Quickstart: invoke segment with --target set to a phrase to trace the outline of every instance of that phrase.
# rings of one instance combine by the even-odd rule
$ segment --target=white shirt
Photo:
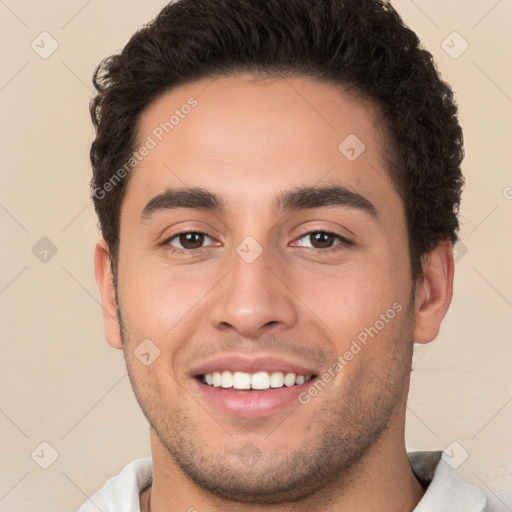
[[[424,486],[428,485],[426,492],[413,512],[491,512],[487,505],[487,496],[483,490],[460,479],[449,464],[441,457],[442,452],[412,452],[408,454],[412,470],[417,478]],[[125,466],[119,474],[109,479],[102,488],[83,504],[77,512],[140,512],[139,497],[140,493],[152,483],[152,458],[147,458],[137,459]]]

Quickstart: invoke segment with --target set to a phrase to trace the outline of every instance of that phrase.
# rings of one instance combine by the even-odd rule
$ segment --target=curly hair
[[[429,252],[442,240],[449,239],[454,243],[458,238],[458,213],[464,181],[460,169],[464,155],[462,131],[457,118],[458,111],[450,86],[441,79],[431,54],[422,47],[416,34],[406,26],[393,7],[384,0],[180,0],[169,4],[150,22],[137,31],[119,54],[105,58],[95,70],[93,82],[98,94],[90,102],[90,111],[96,134],[90,153],[93,171],[91,184],[92,196],[101,231],[109,247],[112,267],[115,279],[119,245],[120,209],[129,173],[116,173],[133,154],[137,133],[137,123],[143,111],[162,94],[177,85],[208,77],[246,72],[296,75],[336,84],[372,102],[383,114],[390,146],[387,151],[388,171],[405,205],[412,276],[421,276],[421,255]],[[113,177],[119,182],[112,186]]]

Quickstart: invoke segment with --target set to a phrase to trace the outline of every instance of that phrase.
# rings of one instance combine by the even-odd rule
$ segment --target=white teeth
[[[234,373],[233,382],[233,388],[238,389],[250,389],[251,387],[251,378],[250,374],[242,372],[236,372]]]
[[[252,389],[257,390],[265,390],[271,388],[289,387],[302,384],[311,379],[311,376],[303,375],[298,375],[294,373],[273,372],[271,373],[263,371],[252,374],[238,371],[233,373],[229,371],[217,372],[218,371],[203,375],[203,381],[207,384],[214,387],[221,387],[227,389],[232,388],[242,390]]]
[[[283,387],[284,383],[284,374],[281,372],[272,372],[271,376],[270,377],[270,387],[273,388],[278,388]]]
[[[305,376],[299,375],[298,375],[295,380],[295,384],[299,385],[304,383],[306,379]]]
[[[225,388],[229,388],[233,387],[233,375],[231,372],[227,371],[223,371],[221,377],[221,387]]]
[[[251,385],[252,389],[256,389],[260,390],[267,389],[270,387],[270,377],[268,373],[266,372],[260,372],[253,374],[251,378]]]
[[[221,385],[222,377],[220,372],[213,372],[212,377],[212,382],[214,387],[220,387]]]
[[[285,375],[284,382],[285,386],[290,387],[294,385],[295,383],[296,374],[294,373],[289,373]]]

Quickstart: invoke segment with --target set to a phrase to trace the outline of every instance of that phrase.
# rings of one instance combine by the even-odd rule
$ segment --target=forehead
[[[136,165],[129,181],[124,203],[141,211],[146,201],[169,188],[200,186],[226,198],[227,203],[242,207],[260,204],[286,189],[307,186],[340,184],[366,195],[374,196],[376,200],[397,199],[385,164],[386,138],[378,111],[372,104],[353,97],[340,87],[301,77],[271,78],[247,74],[234,77],[217,77],[184,84],[163,94],[142,113],[138,122],[136,152],[147,146],[145,154]]]

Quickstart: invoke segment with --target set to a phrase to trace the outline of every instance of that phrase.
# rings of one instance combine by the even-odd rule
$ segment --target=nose
[[[271,266],[264,251],[255,261],[249,262],[245,260],[237,254],[233,255],[231,269],[216,289],[215,295],[212,299],[213,306],[210,312],[210,320],[213,326],[220,330],[234,330],[245,337],[256,338],[268,333],[284,330],[294,325],[297,320],[297,311],[294,304],[294,294],[286,283],[290,276],[285,275],[286,271],[274,262]]]

